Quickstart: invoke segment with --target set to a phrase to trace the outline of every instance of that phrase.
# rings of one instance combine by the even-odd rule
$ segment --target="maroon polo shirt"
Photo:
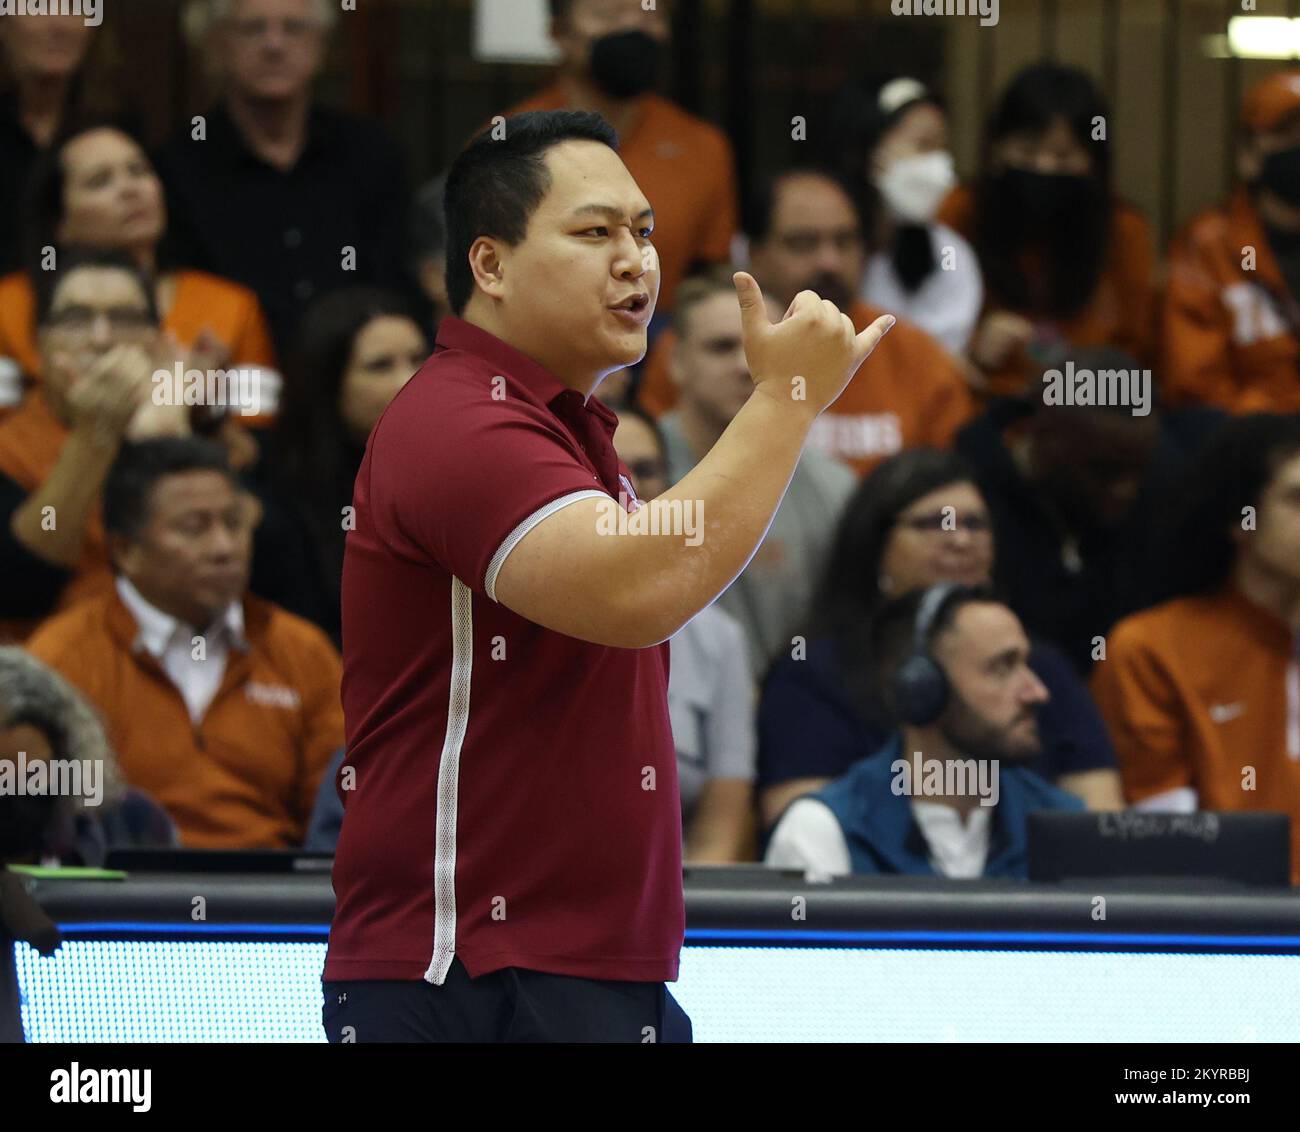
[[[594,398],[586,402],[538,364],[485,331],[457,318],[443,320],[434,354],[391,403],[372,432],[354,489],[355,527],[347,537],[342,593],[347,758],[340,772],[346,810],[332,875],[337,902],[325,967],[325,979],[421,979],[440,984],[456,955],[473,978],[508,965],[602,980],[675,981],[684,930],[679,793],[667,704],[668,644],[634,651],[587,643],[529,622],[495,601],[494,586],[503,561],[531,527],[573,501],[630,491],[611,441],[617,418]]]

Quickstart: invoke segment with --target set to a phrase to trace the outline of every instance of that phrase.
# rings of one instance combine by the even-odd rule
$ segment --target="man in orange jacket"
[[[1201,456],[1184,486],[1163,580],[1178,597],[1124,619],[1107,634],[1105,654],[1093,667],[1092,692],[1115,742],[1127,800],[1139,809],[1284,812],[1292,818],[1292,883],[1300,881],[1300,553],[1300,417],[1259,414],[1230,421]]]
[[[1290,69],[1271,75],[1247,91],[1242,110],[1237,166],[1241,181],[1226,201],[1195,218],[1175,240],[1169,254],[1169,278],[1163,314],[1166,400],[1170,406],[1206,405],[1234,413],[1300,411],[1300,69]]]
[[[107,591],[86,599],[46,622],[26,647],[79,688],[102,714],[125,778],[165,807],[187,846],[205,848],[289,848],[301,846],[321,778],[334,753],[344,744],[340,658],[323,631],[277,606],[245,594],[250,566],[252,523],[221,448],[210,441],[168,436],[124,447],[104,486],[104,524],[117,576]]]

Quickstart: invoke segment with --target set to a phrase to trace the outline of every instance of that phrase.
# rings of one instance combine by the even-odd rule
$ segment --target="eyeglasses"
[[[50,314],[45,324],[50,327],[80,333],[88,332],[101,317],[106,319],[111,330],[121,333],[138,332],[155,327],[155,321],[147,309],[135,308],[113,308],[105,310],[82,306],[71,306]]]
[[[978,515],[956,516],[953,512],[945,510],[924,515],[899,517],[896,524],[921,533],[953,532],[960,530],[972,535],[986,536],[992,534],[992,525],[989,517]]]
[[[232,21],[231,28],[237,37],[247,41],[258,40],[266,37],[273,26],[273,21],[263,18]],[[320,24],[315,21],[299,19],[287,19],[279,23],[279,27],[286,39],[301,40],[319,28]]]

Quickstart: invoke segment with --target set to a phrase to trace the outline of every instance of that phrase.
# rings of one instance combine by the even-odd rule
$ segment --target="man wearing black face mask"
[[[1300,411],[1300,69],[1290,69],[1270,75],[1245,93],[1236,166],[1241,183],[1225,202],[1194,219],[1173,243],[1163,323],[1166,357],[1167,400],[1172,406],[1206,405],[1232,413]]]
[[[676,287],[694,263],[729,263],[732,239],[737,226],[737,192],[732,151],[723,133],[653,92],[665,58],[670,26],[663,0],[648,11],[636,0],[550,0],[552,35],[562,55],[555,82],[530,99],[504,113],[561,109],[596,111],[606,118],[620,136],[620,157],[654,208],[656,220],[654,246],[659,258],[661,286],[657,307],[659,314],[672,312]]]

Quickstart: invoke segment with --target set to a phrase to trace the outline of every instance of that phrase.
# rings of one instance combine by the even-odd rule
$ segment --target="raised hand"
[[[758,390],[817,415],[834,402],[896,320],[890,315],[881,316],[859,334],[848,317],[832,303],[807,290],[798,293],[780,323],[770,321],[759,284],[749,273],[739,272],[733,277],[741,309],[743,342],[750,371]]]

